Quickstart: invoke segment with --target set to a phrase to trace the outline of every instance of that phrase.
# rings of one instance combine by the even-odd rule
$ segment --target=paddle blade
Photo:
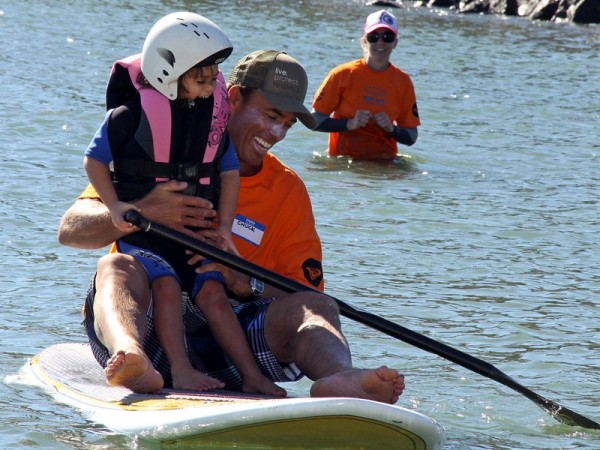
[[[558,421],[564,424],[572,426],[577,426],[589,429],[600,429],[600,423],[595,421],[557,403],[541,396],[521,386],[522,389],[517,390],[534,402]]]

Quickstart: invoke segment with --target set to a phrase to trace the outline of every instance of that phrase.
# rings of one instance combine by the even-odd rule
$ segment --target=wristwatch
[[[259,297],[263,294],[264,290],[264,283],[263,281],[253,277],[251,277],[250,280],[251,295],[256,296],[254,297]]]

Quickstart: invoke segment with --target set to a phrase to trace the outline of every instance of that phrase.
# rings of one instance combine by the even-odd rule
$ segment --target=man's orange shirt
[[[352,119],[360,108],[375,114],[382,111],[387,113],[393,123],[402,128],[414,128],[420,125],[414,88],[409,75],[392,64],[385,71],[375,71],[366,64],[363,58],[337,66],[326,77],[318,90],[312,107],[320,113],[328,115],[333,114],[333,118]],[[384,130],[371,121],[364,127],[351,131],[329,133],[329,152],[330,156],[345,155],[360,159],[393,159],[397,153],[397,142]]]
[[[303,182],[294,171],[287,167],[273,155],[269,153],[264,157],[262,170],[255,176],[240,178],[240,189],[237,211],[233,226],[233,240],[244,259],[274,272],[323,291],[322,253],[321,242],[316,230],[312,206],[307,190]],[[92,187],[88,186],[79,198],[99,198]]]

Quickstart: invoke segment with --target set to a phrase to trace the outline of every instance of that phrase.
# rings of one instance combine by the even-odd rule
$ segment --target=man
[[[238,249],[243,257],[264,267],[322,290],[321,248],[306,187],[296,174],[280,162],[269,150],[282,139],[298,119],[311,129],[315,126],[314,119],[303,105],[308,84],[305,71],[297,61],[282,52],[258,50],[241,59],[233,70],[229,80],[229,94],[231,109],[228,131],[240,160],[241,183],[238,212],[234,232]],[[311,396],[342,396],[364,398],[395,404],[404,388],[404,378],[396,370],[383,366],[376,369],[357,369],[352,366],[351,354],[341,328],[338,308],[334,301],[323,294],[308,291],[289,294],[216,263],[201,266],[200,271],[221,270],[229,292],[245,301],[234,308],[247,333],[258,363],[275,382],[294,381],[305,375],[315,381],[311,389]],[[86,303],[87,330],[95,355],[104,367],[108,384],[125,386],[137,392],[150,392],[160,388],[168,377],[168,362],[157,345],[152,324],[152,299],[145,272],[130,256],[112,252],[99,260],[95,283]],[[208,201],[179,194],[186,184],[172,181],[160,185],[136,204],[147,218],[188,233],[187,227],[204,227],[203,238],[211,239],[210,220],[214,215]],[[107,209],[95,198],[81,198],[64,214],[59,231],[59,242],[78,248],[100,248],[123,235],[113,227]],[[240,385],[235,372],[212,343],[205,323],[189,301],[185,301],[186,336],[193,366],[225,382],[230,389]]]

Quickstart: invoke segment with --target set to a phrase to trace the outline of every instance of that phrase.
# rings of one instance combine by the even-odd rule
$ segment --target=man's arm
[[[105,247],[126,234],[119,230],[114,226],[109,212],[105,205],[98,199],[88,198],[83,198],[77,200],[65,213],[62,218],[59,226],[58,237],[59,242],[63,245],[83,249],[96,249]]]
[[[149,194],[141,199],[133,202],[146,218],[190,235],[199,236],[191,232],[188,227],[207,229],[203,233],[203,237],[214,237],[216,233],[212,228],[211,220],[216,214],[210,202],[202,198],[185,195],[179,192],[187,186],[186,182],[171,181],[157,185]],[[96,198],[80,198],[66,211],[59,224],[58,239],[61,244],[76,248],[87,249],[97,249],[108,245],[127,234],[114,227],[109,212],[105,205]],[[137,232],[137,227],[132,230]]]

